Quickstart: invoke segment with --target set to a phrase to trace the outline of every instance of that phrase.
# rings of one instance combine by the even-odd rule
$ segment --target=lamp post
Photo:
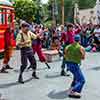
[[[64,25],[64,0],[61,0],[61,2],[62,8],[61,6],[62,10],[62,25]]]
[[[53,0],[51,1],[52,7],[52,25],[55,26],[56,24],[55,11],[55,0]]]

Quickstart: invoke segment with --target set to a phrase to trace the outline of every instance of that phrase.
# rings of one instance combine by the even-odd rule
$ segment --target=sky
[[[48,2],[48,0],[42,0],[40,1],[44,4]]]

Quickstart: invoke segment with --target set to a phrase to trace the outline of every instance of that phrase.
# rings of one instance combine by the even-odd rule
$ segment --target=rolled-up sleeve
[[[37,39],[37,35],[31,32],[30,32],[32,40],[33,39]]]
[[[19,44],[21,41],[21,36],[19,32],[16,39],[16,45],[20,45]]]
[[[81,31],[81,29],[79,28],[75,30],[75,34],[79,34]]]

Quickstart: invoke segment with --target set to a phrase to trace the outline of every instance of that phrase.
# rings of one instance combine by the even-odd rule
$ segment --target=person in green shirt
[[[72,97],[79,98],[81,97],[81,92],[85,82],[85,79],[83,74],[80,68],[81,62],[81,60],[85,59],[85,51],[83,47],[79,44],[80,39],[80,35],[76,35],[74,39],[75,39],[75,42],[72,44],[68,45],[65,49],[65,55],[64,55],[66,63],[68,69],[73,75],[73,79],[70,90],[68,95],[70,96],[68,97]]]

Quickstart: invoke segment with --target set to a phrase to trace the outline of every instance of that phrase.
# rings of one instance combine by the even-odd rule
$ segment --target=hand
[[[31,42],[29,41],[25,41],[24,44],[29,44]]]
[[[18,46],[22,46],[26,44],[23,42],[22,42],[18,44]]]
[[[39,39],[43,39],[43,36],[41,34],[37,34],[37,38]]]
[[[24,41],[26,42],[22,42],[18,45],[25,45],[30,43],[30,41]]]

